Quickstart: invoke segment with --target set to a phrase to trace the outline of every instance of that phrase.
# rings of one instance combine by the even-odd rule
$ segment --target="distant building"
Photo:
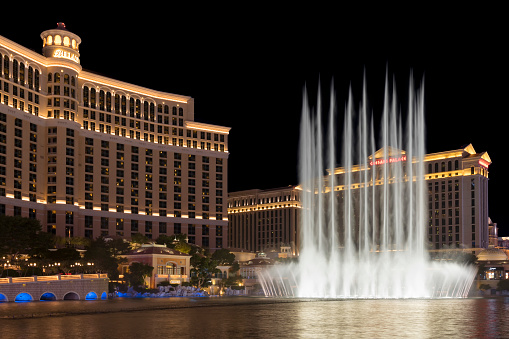
[[[255,290],[256,286],[260,284],[259,271],[269,268],[275,265],[276,263],[275,259],[268,258],[264,252],[260,252],[256,257],[251,259],[246,262],[241,263],[240,267],[239,274],[242,278],[243,284],[245,287],[247,294],[251,294]]]
[[[477,262],[479,266],[479,270],[477,278],[477,285],[478,289],[481,284],[487,284],[493,289],[497,288],[497,285],[500,280],[505,280],[509,279],[509,262],[507,250],[502,249],[500,248],[490,247],[483,250],[477,255]]]
[[[507,249],[509,249],[509,237],[498,237],[497,243],[499,247]]]
[[[489,219],[488,225],[489,241],[489,246],[497,247],[499,246],[498,241],[498,230],[497,223],[493,223],[490,217]]]
[[[427,194],[426,206],[427,214],[426,236],[429,250],[440,250],[446,248],[463,248],[478,253],[494,242],[497,233],[496,225],[491,222],[488,215],[488,170],[491,160],[487,152],[477,153],[470,144],[459,149],[435,153],[426,154],[424,158],[424,176]],[[263,251],[267,252],[284,244],[289,244],[293,253],[298,253],[299,243],[299,227],[301,203],[298,185],[270,190],[252,190],[228,193],[228,215],[230,226],[229,241],[230,247],[241,248],[250,251]],[[406,151],[391,148],[390,152],[378,151],[370,157],[370,166],[353,165],[351,189],[354,199],[365,186],[361,181],[363,171],[369,171],[368,178],[375,177],[377,190],[383,187],[383,173],[381,164],[389,163],[387,174],[391,175],[391,167],[406,161]],[[340,200],[345,189],[344,168],[338,166],[335,170],[335,190]],[[383,159],[384,153],[389,153],[389,159]],[[390,185],[394,180],[388,179]],[[371,173],[375,169],[376,173]]]
[[[272,250],[279,252],[282,245],[285,250],[293,254],[297,251],[299,243],[298,225],[301,205],[299,195],[299,190],[294,186],[266,190],[249,190],[229,193],[228,202],[228,216],[230,233],[228,238],[229,248],[242,249],[257,252],[263,251],[268,252]]]
[[[488,225],[489,221],[488,210],[488,170],[491,160],[487,152],[477,153],[473,146],[470,144],[459,149],[434,153],[426,154],[423,159],[425,186],[427,193],[427,237],[429,250],[439,250],[443,248],[466,248],[473,249],[476,253],[489,246]],[[371,166],[373,165],[389,163],[388,176],[392,175],[392,166],[403,165],[403,173],[405,173],[406,159],[406,151],[392,148],[387,153],[382,149],[370,156],[370,164],[367,168],[357,165],[353,167],[354,174],[351,186],[354,195],[364,187],[360,181],[363,176],[361,172],[376,170],[376,174],[370,173],[368,177],[376,177],[376,187],[380,189],[385,181],[383,179],[383,166]],[[336,177],[335,182],[340,184],[345,182],[344,176],[345,168],[335,168]],[[344,185],[339,185],[334,189],[340,192],[345,189]],[[390,176],[387,181],[390,186],[394,181]],[[387,159],[383,158],[385,153],[389,154]]]
[[[80,62],[80,37],[66,29],[62,22],[57,27],[41,33],[42,55],[0,36],[0,214],[13,215],[39,219],[45,231],[63,237],[77,237],[119,236],[130,239],[133,234],[141,233],[149,238],[180,233],[188,233],[190,242],[213,250],[226,247],[228,232],[227,209],[227,169],[229,128],[194,121],[194,99],[188,96],[166,93],[113,79],[82,69]],[[141,54],[134,53],[132,67],[125,72],[158,72],[169,65],[152,56],[146,58]],[[114,62],[115,58],[125,57],[120,50],[113,49],[106,54],[105,62]]]

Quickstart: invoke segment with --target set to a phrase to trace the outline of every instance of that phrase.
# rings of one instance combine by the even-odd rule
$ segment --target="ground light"
[[[15,299],[15,302],[29,302],[33,300],[32,296],[30,294],[26,293],[21,293],[17,295]]]

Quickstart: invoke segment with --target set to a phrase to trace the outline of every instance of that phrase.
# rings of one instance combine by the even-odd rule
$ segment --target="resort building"
[[[491,160],[487,152],[477,153],[470,143],[461,149],[428,154],[424,156],[425,189],[427,193],[426,204],[427,215],[426,228],[426,238],[428,242],[428,249],[432,251],[450,248],[462,248],[471,250],[476,253],[488,247],[490,241],[489,228],[492,228],[492,244],[496,235],[496,225],[492,225],[488,215],[488,170]],[[273,247],[279,247],[283,243],[291,244],[293,252],[298,251],[299,237],[299,211],[301,207],[299,187],[290,187],[285,189],[265,190],[255,190],[229,193],[228,208],[230,227],[229,241],[231,247],[244,249],[250,251],[267,251]],[[370,171],[369,177],[376,176],[376,188],[382,188],[385,183],[392,184],[395,179],[382,180],[383,168],[382,164],[389,164],[387,172],[388,176],[392,175],[392,166],[406,164],[406,151],[392,149],[388,152],[380,150],[371,156],[368,167],[359,165],[353,166],[350,186],[354,199],[365,186],[361,181],[363,171]],[[339,166],[335,171],[335,191],[340,200],[345,189],[345,169]],[[374,167],[378,173],[371,173]],[[388,160],[382,157],[388,154]]]
[[[182,284],[182,282],[189,282],[190,270],[190,261],[191,255],[179,252],[178,250],[168,248],[164,245],[152,244],[144,244],[139,248],[133,250],[127,254],[121,256],[127,259],[127,262],[120,265],[119,269],[122,275],[129,273],[129,266],[135,262],[149,265],[154,268],[151,275],[145,279],[145,284],[151,288],[156,288],[158,283],[165,282],[172,284]]]
[[[81,38],[67,29],[62,22],[56,28],[42,32],[42,55],[0,36],[0,213],[40,219],[45,231],[64,237],[96,237],[102,235],[114,235],[130,238],[133,234],[140,233],[154,239],[161,235],[188,233],[189,242],[212,249],[226,247],[228,232],[227,209],[227,169],[229,128],[194,121],[193,97],[162,92],[109,78],[82,69],[79,49]]]
[[[258,252],[269,252],[273,250],[278,252],[282,249],[294,255],[298,247],[298,238],[299,210],[301,206],[298,189],[294,186],[267,190],[251,190],[229,193],[228,204],[228,215],[230,232],[228,240],[229,248]]]
[[[462,148],[455,150],[425,155],[425,177],[428,194],[428,232],[429,249],[439,249],[447,247],[466,248],[475,249],[476,253],[489,247],[489,227],[490,219],[488,213],[488,168],[491,164],[491,160],[487,152],[477,153],[473,146],[470,144]]]
[[[509,266],[508,249],[497,248],[491,246],[477,254],[477,264],[479,268],[476,281],[478,289],[482,284],[489,285],[491,289],[496,289],[500,280],[509,280]]]

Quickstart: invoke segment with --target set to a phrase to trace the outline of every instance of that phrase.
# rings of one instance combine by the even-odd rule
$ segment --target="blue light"
[[[30,294],[26,293],[21,293],[17,295],[15,299],[15,302],[29,302],[33,300],[32,296]]]
[[[89,300],[97,300],[97,294],[94,292],[89,292],[86,296],[86,298],[84,299]]]
[[[56,300],[56,296],[52,293],[51,292],[47,292],[43,294],[42,294],[40,298],[40,301],[54,301]]]

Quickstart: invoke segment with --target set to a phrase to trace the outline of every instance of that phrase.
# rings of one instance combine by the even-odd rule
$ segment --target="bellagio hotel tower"
[[[64,237],[78,237],[119,236],[129,239],[133,234],[140,233],[154,239],[160,235],[187,234],[189,242],[213,249],[225,247],[227,236],[227,169],[229,128],[194,121],[193,97],[171,94],[123,82],[83,70],[80,64],[80,38],[59,23],[56,28],[42,32],[42,55],[0,36],[0,214],[19,216],[39,219],[45,231]]]

